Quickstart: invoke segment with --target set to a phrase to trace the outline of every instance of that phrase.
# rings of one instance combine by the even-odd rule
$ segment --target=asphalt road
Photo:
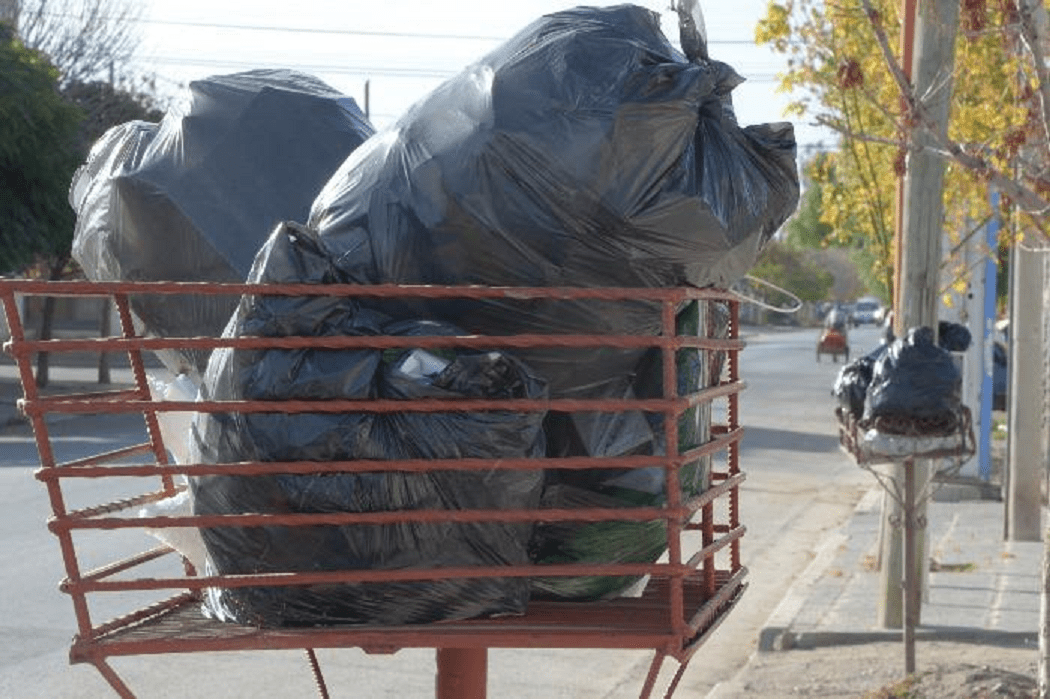
[[[872,487],[871,477],[838,450],[830,389],[841,365],[813,358],[818,330],[750,328],[744,335],[749,344],[741,358],[741,373],[749,387],[741,398],[741,421],[746,430],[741,455],[748,478],[742,487],[741,517],[748,529],[743,541],[743,562],[749,569],[750,586],[740,604],[692,660],[675,696],[681,699],[703,698],[715,687],[735,675],[756,648],[758,632],[792,582],[807,565],[823,534],[843,523],[863,494]],[[93,667],[68,665],[68,642],[76,627],[69,599],[57,590],[57,582],[64,575],[57,543],[44,527],[49,511],[46,488],[31,476],[38,458],[28,428],[14,425],[0,432],[0,502],[5,516],[0,517],[0,696],[22,699],[100,698],[114,695]],[[113,663],[140,697],[303,697],[315,695],[307,665],[299,652],[270,651],[250,654],[229,653],[118,659]],[[637,696],[649,661],[649,654],[624,651],[493,650],[489,656],[489,697],[523,699],[587,698],[608,699]],[[354,649],[320,653],[332,696],[420,698],[435,696],[433,651],[401,651],[393,655],[370,656]],[[72,458],[103,443],[116,445],[141,440],[140,419],[84,417],[66,419],[52,430],[60,459]],[[878,344],[876,328],[851,330],[852,356],[857,356]],[[85,491],[83,501],[89,503],[94,495]]]

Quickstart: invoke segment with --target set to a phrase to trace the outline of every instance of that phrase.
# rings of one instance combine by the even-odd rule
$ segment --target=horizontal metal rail
[[[735,606],[747,585],[739,547],[747,528],[739,520],[739,444],[745,431],[737,422],[739,395],[747,386],[739,377],[736,298],[726,290],[679,287],[669,289],[557,288],[402,285],[269,285],[180,282],[53,282],[0,279],[0,291],[12,338],[3,347],[18,364],[25,396],[19,403],[33,426],[42,465],[35,474],[48,490],[52,513],[47,525],[59,540],[66,573],[60,588],[72,598],[78,630],[70,652],[71,661],[92,663],[121,696],[134,696],[105,660],[115,656],[233,650],[360,647],[370,652],[393,652],[400,648],[634,648],[656,652],[642,695],[647,697],[660,662],[667,656],[682,663],[668,697],[690,657]],[[218,348],[237,350],[274,349],[381,350],[406,348],[484,350],[605,348],[660,351],[663,367],[662,396],[638,399],[509,399],[401,400],[164,401],[152,399],[143,354],[168,350],[212,351]],[[500,413],[646,413],[663,417],[665,453],[649,455],[431,459],[194,463],[170,463],[157,419],[167,413],[372,413]],[[187,528],[354,526],[425,523],[474,524],[490,523],[627,522],[660,524],[666,541],[666,558],[651,562],[594,562],[435,566],[200,575],[170,545],[152,546],[81,571],[77,542],[80,536]],[[531,333],[510,335],[271,337],[143,337],[135,330],[129,300],[138,295],[317,296],[369,299],[494,299],[649,304],[654,318],[651,334]],[[139,516],[141,507],[181,493],[177,478],[326,474],[533,471],[572,473],[592,470],[662,469],[666,501],[654,506],[415,509],[358,512],[209,514]],[[216,621],[201,614],[201,594],[211,588],[281,587],[503,578],[556,578],[591,576],[648,579],[642,595],[587,602],[532,600],[525,615],[427,624],[260,628]],[[16,296],[112,298],[121,314],[119,337],[34,339],[26,336]],[[135,383],[130,389],[44,396],[33,383],[30,361],[40,353],[127,354]],[[60,463],[55,457],[47,420],[55,415],[143,415],[148,442]],[[728,303],[732,313],[728,337],[680,336],[674,332],[675,310],[688,300]],[[725,377],[679,396],[674,358],[683,349],[725,355]],[[726,422],[711,424],[709,441],[678,451],[678,415],[726,400]],[[119,485],[122,494],[139,479],[157,480],[142,492],[69,510],[64,489],[83,478]],[[101,623],[92,621],[91,599],[129,594],[164,593],[168,596]],[[684,494],[680,477],[685,466],[724,455],[725,467],[708,469],[709,484],[700,494]],[[173,574],[169,559],[183,562],[183,575]]]

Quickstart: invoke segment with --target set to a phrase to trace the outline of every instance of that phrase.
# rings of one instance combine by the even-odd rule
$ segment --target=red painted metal
[[[438,648],[436,652],[437,673],[436,680],[436,699],[485,699],[487,692],[487,648]]]
[[[710,289],[518,288],[376,285],[266,285],[187,283],[111,283],[2,280],[0,290],[12,339],[5,347],[17,362],[24,393],[22,406],[34,429],[41,465],[36,477],[46,486],[53,514],[48,525],[59,541],[66,573],[61,587],[72,599],[78,629],[70,651],[71,661],[92,663],[121,698],[135,696],[106,660],[118,656],[234,650],[304,649],[323,697],[328,693],[313,649],[359,647],[370,653],[391,653],[403,648],[435,648],[438,662],[436,699],[484,699],[488,648],[621,648],[653,651],[653,661],[639,691],[642,699],[652,695],[667,657],[680,664],[664,695],[671,697],[692,655],[720,625],[745,590],[747,570],[741,565],[740,544],[746,528],[740,523],[739,394],[745,387],[739,376],[738,306],[731,293]],[[531,347],[658,347],[663,355],[663,397],[643,400],[601,400],[311,401],[156,402],[151,399],[143,352],[177,348],[253,347],[404,348],[404,337],[244,338],[147,338],[136,335],[128,298],[143,294],[326,295],[380,298],[495,298],[651,302],[664,330],[655,336],[534,334],[509,336],[411,337],[412,347],[526,348]],[[200,575],[180,557],[182,573],[165,575],[139,570],[178,555],[166,546],[153,546],[84,571],[78,558],[73,534],[88,531],[100,534],[148,527],[346,524],[350,523],[540,521],[665,521],[667,534],[667,560],[648,564],[570,564],[376,570],[254,575]],[[613,458],[486,459],[205,464],[169,464],[157,417],[165,411],[244,412],[508,411],[648,411],[664,414],[666,455]],[[180,517],[134,517],[137,508],[177,493],[176,477],[235,472],[239,474],[506,469],[654,468],[665,469],[667,502],[663,507],[557,510],[431,510],[303,515],[227,515]],[[202,588],[247,586],[541,575],[649,575],[643,594],[588,603],[533,601],[524,615],[419,625],[265,629],[216,622],[200,614]],[[36,339],[25,336],[18,296],[111,297],[122,319],[120,337]],[[135,382],[129,390],[71,395],[41,395],[35,384],[30,360],[40,351],[126,353]],[[58,414],[142,414],[147,443],[62,463],[56,462],[47,419]],[[675,336],[675,310],[690,299],[727,302],[732,310],[728,339]],[[686,396],[677,395],[676,352],[685,347],[727,354],[724,375],[716,385]],[[678,415],[690,407],[725,400],[725,421],[713,425],[709,443],[678,453]],[[69,508],[63,486],[84,478],[103,479],[125,494],[128,484],[150,483],[144,490],[106,502]],[[156,600],[102,624],[92,620],[91,603],[95,594],[156,593]],[[711,486],[698,496],[684,499],[677,472],[684,464],[712,454]],[[725,454],[724,468],[717,468],[719,454]]]

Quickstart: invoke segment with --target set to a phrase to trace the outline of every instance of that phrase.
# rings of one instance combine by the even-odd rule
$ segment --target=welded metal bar
[[[436,699],[485,699],[487,695],[487,648],[478,648],[438,647],[436,651]]]
[[[89,582],[103,579],[151,562],[171,553],[175,550],[169,546],[159,546],[133,556],[85,572],[82,576],[82,581]]]
[[[663,415],[665,434],[665,453],[670,461],[664,468],[667,509],[672,512],[680,511],[682,499],[679,464],[672,462],[678,456],[679,426],[680,409],[668,408]],[[682,561],[681,538],[683,524],[692,514],[687,512],[684,516],[669,516],[664,523],[669,565],[673,568],[681,566]],[[674,402],[678,397],[677,351],[674,346],[664,345],[662,349],[662,369],[663,397]],[[684,632],[685,622],[683,578],[673,576],[670,580],[669,626],[677,633]],[[664,304],[661,316],[662,336],[672,337],[677,335],[677,315],[675,306]]]
[[[3,301],[10,338],[5,350],[9,348],[18,368],[25,400],[30,402],[38,398],[39,394],[31,364],[32,355],[19,350],[19,344],[25,342],[25,332],[14,289],[4,288]],[[42,469],[53,468],[56,462],[46,421],[42,414],[28,416],[32,426]],[[75,546],[70,532],[56,533],[62,555],[64,568],[67,579],[78,580],[80,575]],[[71,596],[79,632],[83,635],[90,635],[92,624],[86,600],[80,595]],[[60,517],[67,511],[60,483],[52,481],[45,484],[53,516]]]
[[[350,473],[375,471],[379,462],[383,471],[424,472],[453,468],[466,471],[511,470],[549,470],[627,469],[649,468],[670,463],[679,465],[691,462],[700,457],[725,450],[730,442],[738,441],[743,435],[742,429],[715,437],[704,445],[684,452],[674,459],[662,456],[568,457],[486,459],[479,458],[443,459],[403,459],[395,461],[374,460],[255,462],[237,462],[218,464],[197,463],[173,465],[131,464],[97,465],[109,459],[104,455],[64,463],[37,475],[40,480],[63,478],[137,477],[155,475],[155,472],[191,476],[214,475],[236,475]],[[150,450],[148,443],[131,448],[109,452],[116,459]],[[717,480],[727,480],[728,474],[718,474]]]
[[[304,571],[245,574],[224,574],[189,578],[177,577],[157,577],[121,580],[66,580],[61,587],[71,593],[114,592],[172,589],[201,589],[211,587],[234,588],[264,586],[283,587],[296,586],[347,584],[373,582],[394,582],[475,578],[579,577],[600,575],[623,577],[660,576],[675,579],[692,572],[692,568],[656,563],[640,563],[592,564],[550,564],[489,566],[388,569],[353,569],[323,572]]]
[[[27,353],[44,352],[59,353],[80,352],[155,351],[173,349],[213,350],[218,348],[247,349],[397,349],[409,347],[478,349],[555,347],[560,349],[606,347],[642,349],[669,344],[676,347],[727,351],[739,348],[735,341],[688,336],[665,339],[658,335],[578,334],[520,334],[504,335],[339,336],[225,337],[212,338],[194,337],[67,338],[63,339],[26,340],[22,347]]]
[[[305,652],[311,669],[315,684],[318,690],[321,699],[328,699],[329,695],[325,681],[316,654],[315,649],[306,647]]]
[[[152,405],[147,409],[142,411],[148,437],[157,464],[163,465],[168,463],[167,452],[163,443],[157,414]],[[151,394],[142,356],[142,349],[130,348],[126,352],[140,400],[150,401]],[[113,299],[118,311],[123,339],[132,338],[137,335],[134,325],[128,297],[126,294],[115,294]],[[169,494],[174,493],[174,481],[169,475],[160,474],[162,489]]]
[[[737,354],[745,345],[737,338],[738,304],[727,291],[687,289],[589,289],[286,285],[280,286],[174,283],[21,282],[3,287],[5,309],[15,308],[13,289],[41,295],[122,295],[122,320],[130,321],[127,294],[242,294],[387,298],[480,298],[620,301],[660,303],[663,334],[652,336],[523,335],[495,337],[331,338],[141,338],[127,322],[120,339],[31,341],[14,332],[9,347],[20,363],[24,385],[33,351],[128,351],[136,381],[135,399],[110,395],[42,396],[27,390],[23,405],[38,431],[43,466],[37,476],[60,496],[50,526],[61,540],[72,542],[72,531],[182,526],[211,527],[450,521],[662,521],[666,524],[668,563],[530,565],[399,570],[366,570],[130,579],[121,576],[172,551],[164,546],[80,574],[74,548],[62,546],[68,574],[63,586],[73,598],[81,630],[70,653],[84,663],[111,655],[243,649],[338,647],[474,649],[474,661],[490,647],[648,648],[683,661],[667,695],[672,694],[689,657],[739,599],[746,570],[739,563],[739,542],[746,529],[740,525],[736,499],[740,482],[737,398],[745,386],[739,379]],[[597,347],[660,348],[664,366],[662,398],[642,400],[449,401],[276,401],[152,402],[140,352],[174,348],[213,348],[218,346],[257,347],[455,347],[489,349],[497,347]],[[485,410],[662,413],[665,425],[666,455],[650,457],[483,460],[435,460],[204,464],[169,465],[156,423],[159,412],[472,412]],[[108,516],[163,497],[177,475],[346,472],[521,469],[655,468],[665,469],[667,507],[491,511],[414,510],[393,512],[124,518]],[[483,577],[582,576],[651,576],[644,596],[594,603],[531,603],[525,617],[472,620],[406,628],[273,630],[253,629],[201,619],[198,592],[205,587],[277,586]],[[43,419],[48,414],[129,413],[143,413],[152,442],[135,448],[153,453],[155,464],[109,464],[104,454],[56,465]],[[60,494],[63,479],[160,476],[165,490],[66,513]],[[678,337],[675,332],[675,310],[687,299],[728,301],[731,309],[729,339]],[[174,589],[189,591],[92,629],[86,613],[89,593]],[[686,396],[677,396],[676,353],[686,347],[728,354],[728,379]],[[727,425],[713,427],[710,441],[678,454],[678,416],[686,409],[722,398],[729,400]],[[679,471],[684,463],[725,450],[728,472],[712,474],[712,486],[683,502]],[[682,532],[699,527],[704,544],[683,563]],[[732,571],[718,571],[714,555],[728,546],[733,553]],[[714,502],[729,497],[729,522],[714,521]],[[704,514],[697,525],[689,522],[698,507]],[[477,678],[480,665],[475,662],[468,675]],[[100,672],[116,675],[103,663]],[[122,683],[108,679],[118,692]]]
[[[91,662],[110,685],[121,699],[136,699],[135,695],[123,680],[116,672],[106,661],[104,657],[99,656],[91,660]]]
[[[250,295],[273,296],[320,296],[382,298],[426,298],[439,299],[462,298],[480,299],[650,301],[675,305],[690,299],[721,300],[737,303],[737,297],[730,292],[716,288],[676,287],[659,288],[647,287],[528,287],[394,284],[272,284],[172,281],[115,282],[76,280],[50,281],[22,279],[3,279],[4,287],[15,294],[84,297],[104,297],[119,294],[180,294],[234,296]]]
[[[95,517],[95,510],[108,509],[108,506],[88,508],[68,516],[49,520],[48,527],[56,532],[66,530],[109,530],[188,526],[207,528],[225,526],[241,527],[264,526],[305,526],[386,525],[402,523],[450,522],[455,523],[514,522],[525,523],[540,520],[550,522],[595,522],[618,521],[646,522],[671,517],[682,518],[688,514],[687,510],[680,508],[673,510],[657,507],[607,508],[510,509],[470,510],[418,509],[359,512],[197,515],[174,517]],[[151,501],[146,495],[114,503],[122,510]]]
[[[739,416],[739,391],[727,395],[727,428],[732,431],[740,429]],[[739,490],[735,488],[728,494],[728,524],[732,529],[740,525],[740,513]],[[740,473],[740,462],[739,458],[740,442],[738,438],[727,447],[727,472],[731,478]],[[740,318],[739,313],[739,303],[730,303],[729,337],[734,340],[739,339]],[[740,381],[738,352],[733,351],[728,353],[728,381],[733,384]],[[736,571],[742,569],[740,543],[738,539],[731,547],[731,570]]]

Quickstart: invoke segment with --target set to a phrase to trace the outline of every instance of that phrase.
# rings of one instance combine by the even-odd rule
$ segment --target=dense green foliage
[[[891,290],[895,243],[897,182],[906,165],[906,150],[901,146],[908,120],[901,107],[901,94],[876,41],[876,27],[884,31],[893,50],[897,49],[901,27],[900,4],[889,0],[872,0],[873,14],[867,15],[859,3],[846,4],[819,0],[777,0],[769,4],[766,16],[756,28],[756,40],[789,57],[789,68],[781,77],[781,88],[801,96],[792,106],[794,114],[815,117],[842,135],[838,149],[806,165],[806,175],[822,187],[821,219],[832,226],[832,239],[861,250],[870,286]],[[998,3],[964,2],[956,46],[948,137],[968,151],[982,153],[988,165],[1009,173],[1011,160],[1028,140],[1040,134],[1029,130],[1034,92],[1010,29],[1016,7],[1009,1]],[[976,222],[989,216],[988,183],[984,173],[951,160],[944,179],[945,230],[955,242]]]
[[[803,301],[818,301],[827,299],[834,280],[832,274],[815,263],[806,252],[779,241],[771,241],[763,250],[757,262],[750,271],[751,275],[781,288],[794,294]]]
[[[6,26],[0,25],[0,274],[22,269],[41,257],[63,256],[69,250],[75,218],[68,202],[68,189],[71,178],[81,160],[77,147],[78,127],[82,118],[81,110],[63,98],[57,90],[59,73],[42,55],[25,47]]]
[[[62,88],[62,95],[83,110],[84,118],[80,125],[78,133],[78,148],[82,157],[86,157],[93,143],[111,127],[131,121],[140,120],[158,122],[164,117],[163,112],[154,106],[152,97],[147,94],[135,93],[116,88],[108,83],[97,81],[88,83],[74,82]]]
[[[24,46],[11,31],[0,26],[0,273],[22,272],[37,263],[45,276],[54,277],[68,266],[76,216],[68,203],[68,190],[73,174],[86,157],[93,143],[109,128],[133,120],[159,121],[164,114],[152,106],[149,96],[117,89],[105,82],[72,82],[59,89],[60,77],[58,70],[41,54]]]
[[[822,219],[822,188],[819,183],[808,182],[801,196],[799,207],[795,214],[784,226],[787,236],[788,245],[798,248],[820,249],[833,242],[833,227]]]

